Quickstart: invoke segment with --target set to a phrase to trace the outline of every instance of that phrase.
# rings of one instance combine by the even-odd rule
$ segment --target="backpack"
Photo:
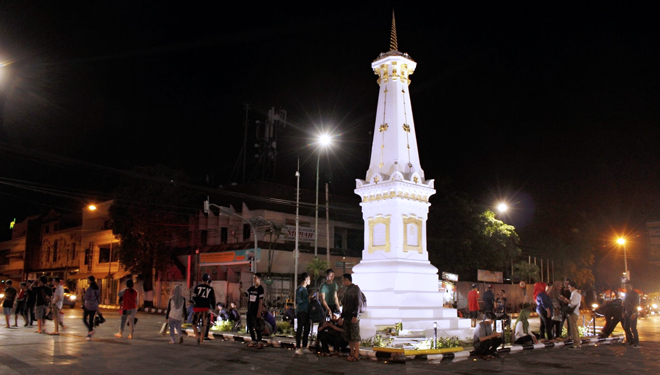
[[[51,301],[51,295],[48,295],[44,290],[46,289],[43,289],[49,287],[47,286],[43,286],[41,290],[40,289],[41,295],[43,299],[46,303],[46,305],[50,305]]]
[[[310,319],[313,323],[319,323],[325,320],[325,315],[326,317],[325,311],[321,303],[318,298],[315,298],[309,302],[308,311]]]

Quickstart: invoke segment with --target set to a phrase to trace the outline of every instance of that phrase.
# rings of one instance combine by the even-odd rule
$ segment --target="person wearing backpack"
[[[296,290],[296,317],[297,321],[296,340],[296,348],[295,355],[303,355],[303,348],[307,349],[308,340],[310,329],[310,324],[311,322],[308,307],[309,309],[309,304],[310,296],[306,287],[310,284],[311,280],[310,276],[304,271],[301,275],[302,282]],[[302,342],[302,348],[301,345],[301,340]]]
[[[35,293],[36,297],[36,302],[35,313],[38,325],[38,329],[35,333],[46,333],[45,328],[45,323],[46,317],[50,303],[51,303],[52,289],[48,284],[48,278],[45,276],[41,276],[38,281],[35,287],[33,283],[32,289]]]
[[[340,320],[338,321],[339,325],[343,325],[344,335],[349,344],[350,349],[350,353],[347,359],[350,362],[355,362],[359,360],[359,347],[361,339],[360,334],[359,319],[359,315],[365,301],[362,293],[359,287],[352,283],[352,275],[347,273],[342,276],[342,283],[345,288],[342,301],[343,307]]]
[[[100,301],[100,290],[94,276],[90,275],[88,278],[89,285],[84,294],[84,299],[83,306],[84,312],[83,317],[83,321],[88,330],[86,340],[90,341],[95,332],[94,329],[95,323],[94,319],[99,307]]]

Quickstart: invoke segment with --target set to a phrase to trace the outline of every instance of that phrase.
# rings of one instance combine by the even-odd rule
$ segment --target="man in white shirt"
[[[55,288],[53,296],[51,303],[52,316],[54,324],[54,332],[51,333],[51,335],[59,335],[60,316],[60,312],[63,306],[64,292],[63,286],[61,284],[61,278],[55,276],[54,280]]]
[[[581,348],[581,342],[578,329],[578,319],[580,310],[581,300],[581,296],[577,289],[577,284],[573,281],[571,281],[568,286],[569,291],[571,292],[571,296],[568,305],[569,308],[574,308],[573,312],[568,316],[569,321],[570,335],[573,341],[573,345],[571,349],[577,350]]]

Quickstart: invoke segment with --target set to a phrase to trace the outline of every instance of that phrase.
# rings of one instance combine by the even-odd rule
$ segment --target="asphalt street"
[[[507,374],[558,374],[563,373],[586,374],[618,374],[634,372],[638,374],[656,374],[660,372],[660,366],[656,361],[660,352],[660,317],[656,316],[640,320],[641,349],[625,347],[620,344],[586,346],[580,351],[572,351],[565,348],[540,349],[508,354],[491,361],[472,358],[465,360],[436,362],[421,360],[393,363],[364,359],[354,364],[340,358],[320,357],[313,354],[294,356],[292,350],[270,347],[260,350],[249,348],[243,343],[216,339],[198,346],[193,338],[187,338],[182,345],[168,344],[169,338],[160,336],[158,332],[165,316],[140,313],[134,339],[118,339],[113,336],[118,330],[119,316],[116,311],[103,311],[108,321],[98,328],[93,341],[85,341],[86,330],[82,323],[82,309],[65,309],[65,322],[68,327],[59,337],[35,333],[36,327],[0,328],[0,375],[44,373],[75,375],[91,374],[108,375],[181,373],[193,374],[287,374],[304,372],[314,374],[359,374],[363,375],[451,373],[458,374],[502,373]],[[48,331],[52,331],[52,322],[48,322]]]

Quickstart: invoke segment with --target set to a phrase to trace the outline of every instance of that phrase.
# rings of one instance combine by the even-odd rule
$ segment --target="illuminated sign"
[[[649,261],[660,261],[660,221],[650,221],[646,223],[647,231],[648,247]]]
[[[261,252],[261,248],[257,248],[256,255],[254,249],[240,250],[229,251],[210,253],[203,253],[199,254],[200,264],[204,266],[217,265],[226,265],[247,263],[254,260],[259,261]]]
[[[456,282],[458,281],[458,275],[456,274],[451,273],[447,272],[442,272],[442,279]]]

